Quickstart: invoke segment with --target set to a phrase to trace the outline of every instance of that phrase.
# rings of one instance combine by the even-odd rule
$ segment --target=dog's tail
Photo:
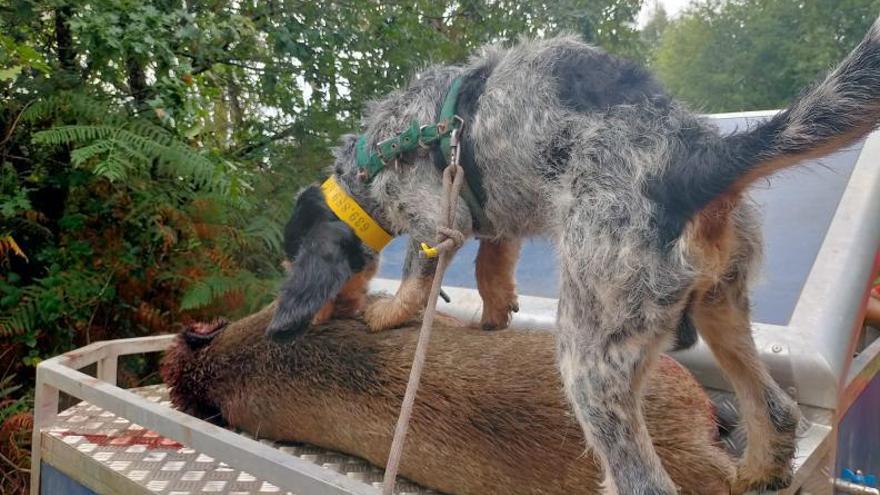
[[[746,131],[725,137],[721,142],[688,143],[689,151],[683,154],[687,158],[671,165],[666,178],[671,180],[661,186],[669,194],[663,194],[667,209],[675,209],[682,219],[689,218],[715,199],[728,194],[737,194],[755,181],[810,158],[821,157],[861,138],[873,130],[880,122],[880,19],[878,19],[861,42],[838,67],[817,84],[806,90],[786,109],[765,122]]]
[[[783,168],[794,165],[805,159],[823,156],[857,140],[873,130],[880,121],[880,19],[878,19],[861,42],[836,69],[823,80],[803,93],[790,107],[763,124],[741,135],[734,135],[728,138],[734,148],[734,153],[739,159],[737,177],[731,187],[734,191]]]

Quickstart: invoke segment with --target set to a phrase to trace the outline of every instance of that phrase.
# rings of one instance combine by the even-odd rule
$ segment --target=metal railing
[[[53,422],[58,412],[60,391],[79,398],[190,447],[207,452],[218,459],[293,492],[335,495],[376,495],[380,492],[373,487],[307,461],[286,454],[273,448],[173,409],[152,402],[116,386],[116,371],[119,356],[163,351],[174,342],[175,335],[160,336],[97,342],[40,363],[37,368],[37,385],[35,401],[31,477],[31,495],[39,495],[43,430]],[[97,363],[97,378],[87,375],[78,370]]]

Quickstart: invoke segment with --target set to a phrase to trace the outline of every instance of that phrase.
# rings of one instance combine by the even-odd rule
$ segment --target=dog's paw
[[[777,438],[773,443],[773,453],[763,462],[748,462],[748,447],[746,454],[746,458],[737,465],[736,479],[731,492],[735,494],[741,494],[751,491],[763,492],[780,490],[787,487],[791,484],[793,476],[793,461],[795,450],[795,439],[793,434],[789,439],[787,435]]]
[[[780,390],[767,391],[765,398],[768,409],[769,424],[760,434],[748,439],[745,453],[737,468],[737,476],[732,493],[737,494],[752,491],[773,491],[783,489],[790,485],[793,477],[793,461],[796,449],[797,431],[801,416],[797,404]]]
[[[366,308],[364,312],[364,319],[370,331],[375,332],[396,328],[402,326],[414,316],[416,312],[412,311],[395,298],[380,298],[370,303]]]
[[[760,492],[781,490],[790,486],[793,476],[793,472],[791,462],[786,466],[778,466],[771,470],[764,469],[762,473],[755,473],[742,464],[737,470],[737,476],[730,493],[736,495],[740,495],[751,491]]]
[[[512,314],[519,311],[518,300],[514,294],[511,301],[505,303],[491,304],[484,301],[480,327],[484,330],[489,331],[506,329],[510,324],[512,319]]]

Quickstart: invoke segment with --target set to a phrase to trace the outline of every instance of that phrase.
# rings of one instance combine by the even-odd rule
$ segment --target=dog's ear
[[[333,214],[326,205],[323,194],[318,186],[312,185],[303,190],[297,198],[294,209],[284,229],[284,249],[287,259],[291,261],[296,257],[303,240],[316,224],[322,221],[333,219]]]
[[[266,331],[266,335],[277,341],[285,341],[293,339],[302,333],[325,303],[335,297],[354,273],[363,269],[366,262],[365,254],[361,242],[350,227],[341,221],[322,218],[300,237],[301,241],[298,246],[292,269],[280,290],[278,305],[272,320]]]

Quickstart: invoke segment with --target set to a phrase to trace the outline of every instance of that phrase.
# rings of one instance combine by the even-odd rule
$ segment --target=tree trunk
[[[64,5],[57,8],[55,15],[55,40],[58,59],[61,67],[65,72],[72,73],[76,72],[76,56],[73,45],[73,39],[69,24],[69,20],[73,15],[73,8],[69,5]]]
[[[151,88],[147,85],[146,77],[143,65],[132,56],[127,56],[125,62],[125,66],[130,94],[134,99],[139,111],[146,109],[146,102],[152,95]]]

